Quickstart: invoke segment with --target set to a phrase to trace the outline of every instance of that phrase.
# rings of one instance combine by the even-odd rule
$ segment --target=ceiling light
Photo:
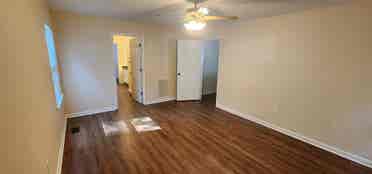
[[[205,22],[192,20],[193,21],[190,21],[184,24],[184,26],[187,30],[196,31],[203,30],[201,29],[205,28],[206,24]]]
[[[204,15],[208,15],[209,11],[208,8],[202,7],[198,9],[198,12]]]

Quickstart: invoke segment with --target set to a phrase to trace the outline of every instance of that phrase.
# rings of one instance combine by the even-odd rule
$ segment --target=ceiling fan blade
[[[236,16],[205,16],[202,18],[206,21],[221,20],[236,20],[239,18]]]
[[[197,8],[191,7],[193,8],[187,8],[186,12],[188,13],[197,11],[199,9]]]

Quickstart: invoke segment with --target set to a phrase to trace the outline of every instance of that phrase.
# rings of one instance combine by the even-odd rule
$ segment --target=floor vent
[[[80,132],[80,127],[73,127],[71,130],[72,135],[73,134],[76,134]]]

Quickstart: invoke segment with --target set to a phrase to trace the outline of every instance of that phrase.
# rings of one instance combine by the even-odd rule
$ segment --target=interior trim
[[[91,109],[80,112],[66,114],[64,115],[68,118],[73,118],[78,117],[87,116],[95,114],[107,112],[114,111],[118,109],[118,106],[106,106],[108,107],[104,107],[99,109]]]
[[[67,119],[64,119],[64,125],[62,134],[60,143],[58,155],[57,166],[56,174],[61,174],[62,172],[63,157],[64,153],[64,149],[66,133],[67,125]]]
[[[258,118],[255,116],[249,114],[245,114],[240,112],[239,111],[232,108],[224,105],[217,102],[216,107],[220,109],[240,117],[251,121],[271,129],[275,131],[279,132],[291,137],[312,145],[319,148],[327,151],[337,155],[365,166],[371,168],[372,168],[372,161],[364,157],[345,151],[336,147],[332,146],[311,138],[305,136],[299,133],[286,129],[285,129],[273,124]]]
[[[170,101],[176,100],[176,98],[172,96],[168,96],[164,97],[161,97],[152,101],[148,102],[145,103],[145,105],[155,104],[158,103]]]

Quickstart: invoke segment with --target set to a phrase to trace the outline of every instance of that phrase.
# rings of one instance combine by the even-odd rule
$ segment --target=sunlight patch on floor
[[[102,125],[104,132],[106,136],[111,136],[118,135],[120,134],[129,132],[129,129],[127,125],[124,121],[111,121],[107,122],[103,122]]]
[[[161,128],[160,126],[149,117],[138,117],[140,118],[135,118],[131,120],[131,123],[136,130],[138,132],[142,132],[151,131],[160,130]]]

